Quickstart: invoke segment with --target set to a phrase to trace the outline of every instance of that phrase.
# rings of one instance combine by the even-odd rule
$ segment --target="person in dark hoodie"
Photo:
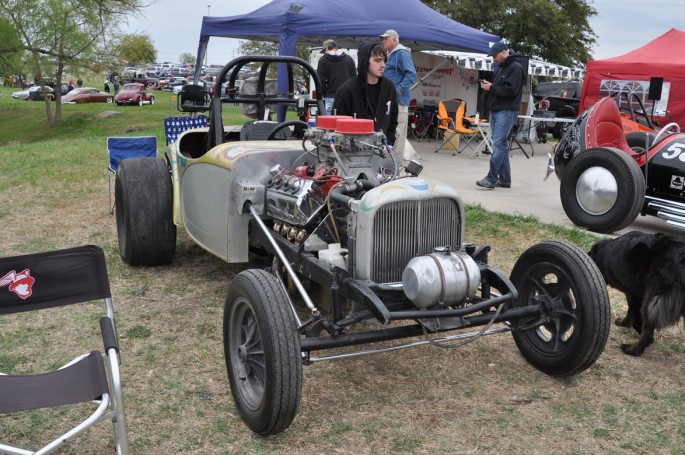
[[[509,158],[508,137],[518,117],[522,102],[523,85],[525,81],[525,72],[521,64],[521,55],[516,53],[510,53],[507,45],[501,41],[493,44],[488,54],[498,66],[492,82],[481,81],[480,87],[488,93],[488,100],[487,105],[490,112],[489,120],[493,144],[493,152],[490,158],[490,169],[486,177],[476,182],[477,186],[490,189],[497,187],[506,188],[511,188],[511,172]]]
[[[383,76],[387,59],[387,52],[381,43],[375,41],[366,41],[359,46],[357,56],[358,63],[357,76],[347,80],[338,91],[334,102],[333,109],[337,115],[349,115],[358,118],[374,120],[374,131],[383,131],[391,147],[395,143],[398,115],[397,92],[394,84]]]
[[[353,58],[339,50],[334,40],[327,40],[323,42],[323,47],[320,53],[324,54],[319,60],[317,68],[317,72],[321,80],[323,87],[323,95],[325,99],[326,114],[330,115],[332,111],[332,106],[339,87],[345,82],[356,75],[356,68]]]

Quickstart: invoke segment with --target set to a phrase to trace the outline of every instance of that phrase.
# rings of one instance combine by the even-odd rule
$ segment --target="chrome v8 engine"
[[[336,184],[345,180],[362,178],[370,181],[377,185],[393,177],[392,171],[386,171],[386,174],[378,173],[384,163],[389,169],[394,168],[391,157],[386,152],[384,135],[373,131],[373,121],[354,119],[344,116],[321,116],[317,128],[310,128],[307,132],[307,139],[316,146],[316,159],[290,170],[285,170],[280,166],[276,166],[270,170],[271,178],[267,185],[266,194],[266,204],[267,214],[276,219],[294,226],[303,227],[310,223],[325,205],[328,192]]]

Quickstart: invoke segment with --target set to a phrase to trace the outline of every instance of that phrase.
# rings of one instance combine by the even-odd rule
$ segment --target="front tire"
[[[610,148],[591,148],[576,155],[569,163],[561,181],[560,195],[564,212],[574,224],[601,233],[607,233],[620,230],[632,223],[642,208],[645,192],[645,182],[640,168],[633,158],[621,150]]]
[[[225,361],[233,398],[243,420],[252,431],[264,436],[277,434],[285,430],[292,422],[298,410],[302,385],[302,364],[300,344],[294,317],[285,292],[274,276],[262,270],[251,269],[241,272],[231,281],[224,309],[223,330]]]
[[[137,104],[142,107],[144,103],[144,100],[142,96],[138,98],[138,100]]]
[[[176,243],[176,227],[173,221],[173,190],[166,162],[160,158],[128,158],[120,162],[115,181],[115,207],[118,239],[121,258],[125,263],[135,266],[141,265],[152,266],[167,264],[172,261]]]
[[[546,241],[533,246],[524,252],[517,261],[511,273],[511,280],[519,293],[516,305],[520,307],[541,304],[544,308],[541,324],[531,327],[537,321],[523,321],[518,331],[514,326],[513,336],[519,350],[529,363],[548,375],[561,377],[573,375],[587,369],[598,359],[606,344],[609,334],[611,310],[606,285],[599,270],[589,256],[574,245],[557,241]]]

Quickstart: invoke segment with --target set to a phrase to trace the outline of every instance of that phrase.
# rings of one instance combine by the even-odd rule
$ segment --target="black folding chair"
[[[96,408],[88,417],[34,453],[52,453],[93,426],[105,420],[112,421],[116,451],[119,455],[129,453],[119,366],[119,348],[114,319],[114,313],[104,255],[101,248],[94,246],[85,246],[75,248],[0,259],[0,315],[46,309],[99,300],[104,303],[104,314],[100,319],[100,329],[104,344],[104,355],[99,349],[80,356],[55,371],[41,374],[0,374],[0,414],[5,414],[86,403],[92,403]],[[35,452],[5,444],[6,430],[1,430],[0,435],[0,453],[15,454],[27,454]],[[46,318],[40,334],[54,325],[52,319]],[[54,342],[62,346],[67,344],[62,336]],[[0,353],[9,351],[0,344]],[[93,329],[89,327],[83,331],[89,334]]]
[[[187,84],[182,87],[177,98],[177,109],[182,112],[186,112],[192,115],[202,112],[206,112],[210,110],[211,97],[208,91],[203,86],[191,84]]]

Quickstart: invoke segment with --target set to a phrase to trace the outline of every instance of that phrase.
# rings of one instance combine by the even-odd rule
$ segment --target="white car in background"
[[[21,91],[13,92],[11,96],[15,99],[19,99],[26,100],[30,99],[39,100],[43,99],[41,91],[41,88],[38,84],[37,86],[33,86]],[[53,89],[47,86],[46,88],[47,93],[52,93]],[[37,92],[36,93],[32,95],[33,92]]]

